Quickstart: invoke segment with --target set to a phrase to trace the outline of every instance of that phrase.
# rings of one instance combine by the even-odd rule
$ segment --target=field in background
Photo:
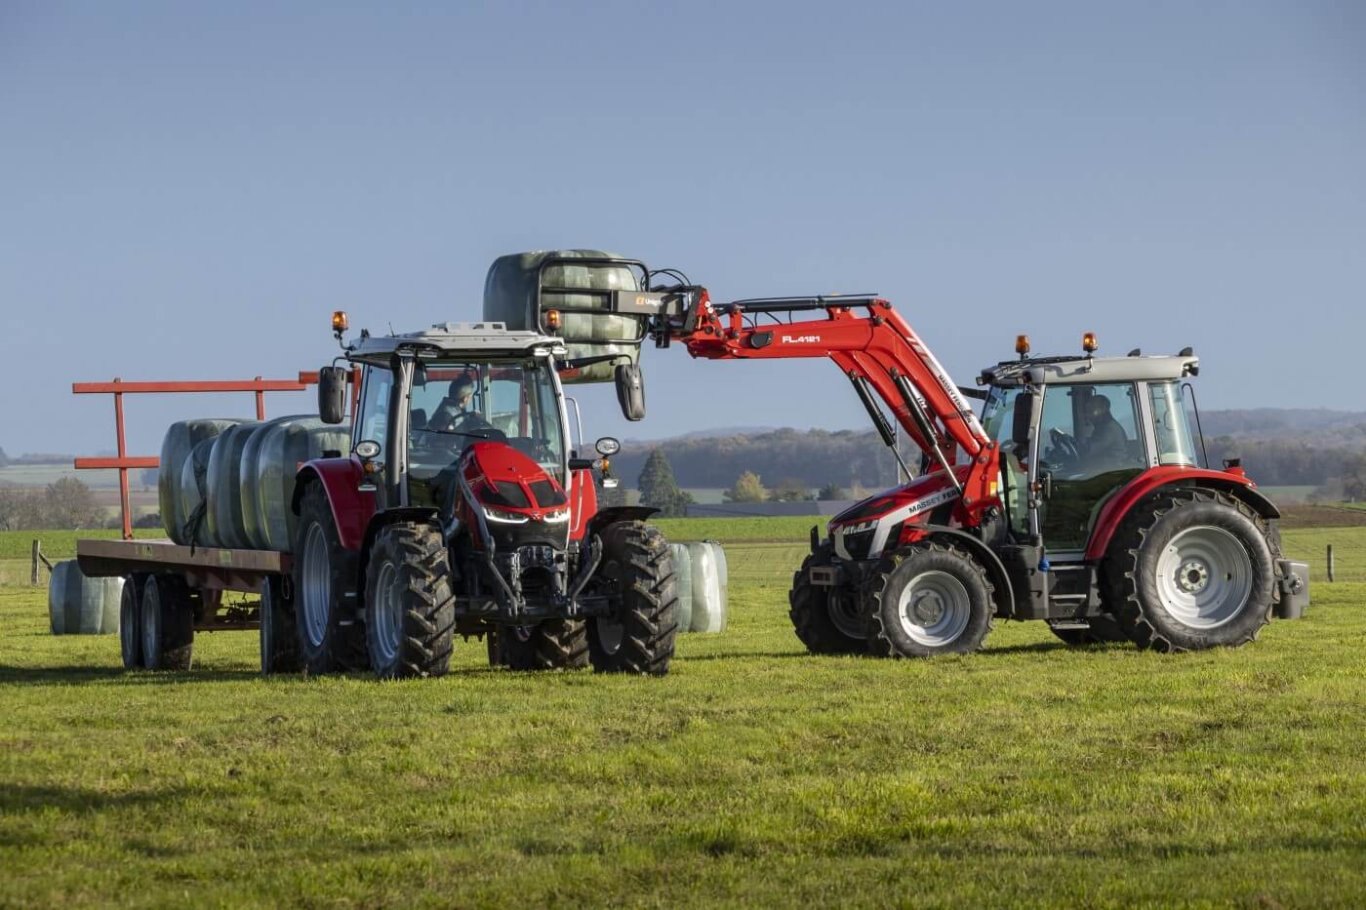
[[[726,540],[731,567],[731,628],[721,636],[685,635],[667,679],[616,678],[583,673],[519,674],[488,669],[480,642],[458,643],[455,671],[445,679],[382,684],[368,677],[259,678],[254,634],[201,634],[190,674],[122,673],[115,637],[50,637],[43,591],[0,587],[0,902],[0,906],[193,905],[415,906],[1020,905],[1359,906],[1366,895],[1366,777],[1360,732],[1366,725],[1366,584],[1316,584],[1308,618],[1271,625],[1254,647],[1167,657],[1120,646],[1066,650],[1038,623],[999,623],[980,655],[915,662],[813,657],[800,650],[785,616],[786,590],[811,520],[687,520],[660,522],[673,537]],[[1318,551],[1329,538],[1365,581],[1366,529],[1287,531],[1289,552]],[[29,535],[0,535],[0,554],[25,553]],[[74,536],[45,535],[51,552],[74,546]]]

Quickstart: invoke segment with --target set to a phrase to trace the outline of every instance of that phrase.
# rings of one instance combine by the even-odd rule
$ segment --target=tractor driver
[[[465,374],[452,381],[449,386],[447,395],[435,410],[427,425],[430,429],[440,432],[449,432],[469,434],[477,434],[493,428],[473,406],[474,380],[470,375]]]
[[[1080,447],[1081,460],[1085,466],[1092,469],[1123,463],[1128,457],[1128,438],[1120,423],[1112,416],[1110,399],[1102,394],[1093,394],[1088,401],[1086,407],[1090,430]]]

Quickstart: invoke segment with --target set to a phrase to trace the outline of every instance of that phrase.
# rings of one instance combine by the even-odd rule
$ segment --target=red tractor
[[[1279,513],[1234,460],[1219,470],[1202,467],[1203,441],[1188,420],[1195,403],[1187,379],[1198,374],[1198,360],[1189,348],[1174,356],[1095,357],[1095,336],[1086,335],[1083,356],[1031,357],[1025,336],[1016,343],[1018,358],[988,367],[977,380],[986,391],[959,389],[890,302],[872,295],[765,299],[713,304],[704,287],[673,285],[651,330],[658,346],[681,341],[693,357],[712,359],[829,358],[845,373],[885,442],[894,449],[894,432],[879,400],[923,453],[921,477],[861,502],[834,518],[824,539],[812,528],[811,552],[794,577],[789,610],[797,635],[811,652],[911,657],[973,651],[981,646],[995,618],[1044,620],[1068,644],[1123,639],[1164,652],[1251,642],[1271,617],[1297,618],[1309,601],[1307,565],[1283,559],[1276,522]],[[985,400],[980,419],[968,403],[969,397]]]
[[[366,333],[343,350],[347,366],[325,367],[320,376],[320,414],[330,424],[344,421],[347,377],[356,370],[360,383],[353,423],[351,452],[308,462],[300,471],[293,505],[300,519],[293,554],[292,595],[262,598],[263,664],[280,670],[302,662],[312,673],[368,664],[382,677],[441,675],[447,671],[454,633],[488,637],[490,662],[523,669],[580,667],[658,675],[667,672],[674,648],[677,591],[668,546],[659,531],[644,523],[653,509],[626,507],[598,509],[597,476],[610,485],[609,459],[619,447],[611,437],[596,441],[597,458],[580,457],[572,438],[560,375],[586,366],[567,357],[563,340],[535,331],[509,331],[502,323],[442,325],[417,333],[377,336]],[[619,384],[627,417],[642,409],[637,375],[624,367]],[[333,321],[339,341],[346,326],[340,313]]]

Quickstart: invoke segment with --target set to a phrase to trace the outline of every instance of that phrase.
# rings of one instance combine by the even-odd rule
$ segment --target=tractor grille
[[[844,534],[842,538],[845,549],[851,559],[860,560],[868,558],[873,540],[875,528],[862,531]]]

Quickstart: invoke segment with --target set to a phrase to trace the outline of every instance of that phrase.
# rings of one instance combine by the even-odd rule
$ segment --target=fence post
[[[1327,580],[1332,583],[1335,579],[1334,550],[1331,542],[1327,547],[1326,561],[1327,567]]]
[[[31,586],[40,586],[41,545],[40,540],[36,539],[32,542]]]

